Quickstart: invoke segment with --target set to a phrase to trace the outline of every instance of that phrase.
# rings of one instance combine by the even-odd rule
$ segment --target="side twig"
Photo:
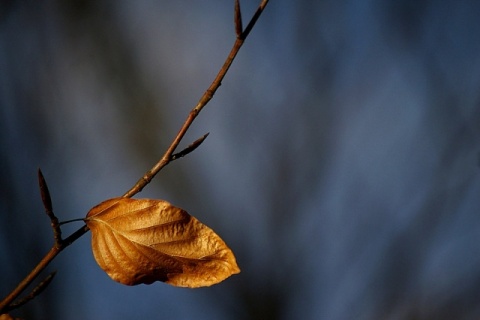
[[[200,146],[207,137],[210,134],[208,133],[207,133],[195,141],[186,148],[181,151],[177,153],[173,154],[170,161],[173,161],[185,156],[193,151]]]
[[[175,137],[165,153],[153,168],[146,172],[143,177],[139,179],[135,185],[122,196],[124,197],[130,198],[142,190],[155,176],[160,170],[171,162],[173,153],[188,130],[190,126],[201,111],[213,97],[229,69],[236,56],[259,17],[268,3],[268,0],[263,0],[245,29],[235,41],[231,50],[222,67],[210,86],[204,93],[195,107],[190,112],[181,129]],[[238,20],[239,13],[235,13],[235,20]]]
[[[8,312],[12,310],[16,309],[20,307],[36,297],[37,296],[50,284],[56,274],[56,271],[55,271],[51,273],[32,290],[31,293],[20,300],[11,304],[4,309],[3,312]]]
[[[235,30],[237,37],[237,38],[241,36],[243,32],[242,19],[240,5],[239,0],[235,0],[235,4],[234,17]]]
[[[51,224],[52,229],[54,234],[55,245],[59,246],[62,241],[61,236],[61,231],[59,221],[53,212],[53,208],[49,190],[43,175],[40,169],[38,169],[38,175],[39,185],[42,201],[44,205],[47,216],[50,218]]]
[[[223,65],[214,80],[202,96],[197,104],[190,112],[187,118],[181,128],[160,160],[148,171],[140,178],[134,186],[123,195],[123,197],[129,198],[140,192],[155,176],[160,170],[171,162],[180,158],[186,155],[194,150],[204,141],[208,134],[198,139],[186,148],[178,153],[173,154],[191,125],[200,112],[208,103],[213,97],[220,85],[245,40],[269,1],[263,0],[252,17],[246,28],[242,30],[240,7],[238,0],[235,0],[235,12],[234,19],[236,35],[236,39],[230,52]],[[22,280],[16,288],[6,297],[0,303],[0,314],[15,308],[21,304],[32,299],[46,287],[51,282],[53,275],[49,276],[36,287],[32,291],[29,295],[17,303],[12,303],[34,280],[59,253],[87,232],[89,231],[88,227],[84,225],[65,239],[62,239],[61,234],[60,224],[56,216],[54,215],[50,196],[45,180],[39,169],[39,181],[42,199],[47,215],[50,219],[54,235],[54,245],[50,250],[26,278]]]
[[[0,303],[0,315],[7,309],[12,309],[10,306],[13,301],[25,290],[27,286],[35,280],[35,279],[58,254],[63,248],[54,245],[46,255],[42,259],[39,263],[30,273],[26,278],[22,280],[16,288],[6,297]]]

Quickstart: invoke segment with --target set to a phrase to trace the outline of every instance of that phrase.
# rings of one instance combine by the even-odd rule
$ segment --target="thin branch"
[[[254,26],[256,22],[260,16],[267,4],[268,4],[269,0],[263,0],[257,9],[255,13],[247,26],[243,32],[241,38],[245,40]]]
[[[191,152],[201,144],[206,137],[206,135],[196,141],[190,146],[176,154],[174,152],[193,122],[200,112],[211,99],[220,86],[222,81],[241,47],[267,4],[269,0],[263,0],[247,26],[239,36],[238,32],[241,20],[240,15],[240,9],[238,3],[238,10],[235,14],[237,38],[230,52],[218,74],[209,87],[204,93],[197,104],[190,112],[183,125],[162,157],[134,186],[123,195],[123,197],[132,197],[143,189],[155,176],[160,170],[172,161],[181,157]],[[61,234],[60,225],[57,218],[53,213],[51,201],[46,183],[39,169],[39,181],[42,198],[47,214],[50,219],[54,233],[55,243],[50,250],[30,273],[19,284],[11,293],[0,302],[0,314],[12,307],[12,303],[26,288],[48,265],[59,253],[87,232],[90,229],[85,225],[80,228],[62,241]]]
[[[241,36],[236,39],[230,52],[218,74],[209,87],[204,93],[195,107],[190,112],[182,127],[175,137],[165,153],[159,161],[137,181],[135,185],[123,195],[123,197],[130,198],[142,190],[147,185],[148,185],[158,172],[172,161],[172,155],[175,150],[193,122],[200,112],[208,103],[213,97],[220,85],[245,40],[263,11],[269,0],[263,0],[259,6],[246,28],[242,33]]]
[[[37,277],[40,272],[44,270],[49,263],[60,253],[63,248],[54,245],[50,250],[39,263],[30,273],[26,278],[22,280],[16,288],[5,298],[0,303],[0,314],[7,308],[8,308],[13,301],[20,295],[33,280]]]
[[[6,307],[6,309],[2,311],[4,312],[8,312],[14,309],[16,309],[20,307],[28,302],[33,299],[46,289],[46,288],[51,282],[56,274],[56,271],[55,271],[51,273],[32,290],[30,294],[26,296],[19,301],[13,303]]]

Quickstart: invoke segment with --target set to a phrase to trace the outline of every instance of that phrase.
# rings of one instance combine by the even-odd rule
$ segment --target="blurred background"
[[[42,275],[59,270],[52,284],[37,299],[11,314],[28,319],[480,319],[480,1],[306,1],[272,0],[244,45],[219,91],[195,122],[181,145],[181,149],[208,131],[211,135],[197,151],[167,166],[138,197],[165,199],[183,208],[216,231],[234,251],[242,272],[213,287],[191,290],[158,283],[128,287],[114,282],[98,267],[91,252],[89,232],[59,255]],[[104,200],[123,194],[160,158],[190,111],[214,78],[234,42],[233,1],[110,1],[6,1],[0,3],[0,296],[8,294],[50,248],[54,240],[38,191],[37,170],[40,166],[49,185],[55,211],[60,220],[83,218],[91,207]],[[244,26],[259,2],[242,1]],[[76,222],[62,228],[65,237],[82,225]]]

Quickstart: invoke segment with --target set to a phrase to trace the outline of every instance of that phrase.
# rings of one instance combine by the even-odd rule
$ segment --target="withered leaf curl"
[[[222,239],[209,228],[180,208],[174,206],[162,200],[119,198],[114,198],[101,203],[90,210],[85,220],[92,233],[92,248],[94,256],[98,264],[112,279],[125,285],[150,284],[155,281],[162,281],[176,286],[193,288],[212,285],[222,281],[231,275],[240,272],[233,254]]]

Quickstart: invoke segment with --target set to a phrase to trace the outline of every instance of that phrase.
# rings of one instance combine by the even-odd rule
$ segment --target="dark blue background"
[[[94,262],[88,233],[62,253],[47,269],[59,271],[51,286],[29,305],[12,314],[31,319],[476,319],[480,318],[480,33],[480,1],[329,1],[271,1],[213,100],[200,115],[183,142],[183,147],[208,131],[211,135],[196,152],[168,166],[138,197],[163,198],[185,209],[219,233],[234,251],[242,272],[216,286],[196,290],[177,288],[161,283],[128,287],[113,282]],[[234,41],[233,1],[101,1],[3,1],[0,5],[0,295],[6,295],[48,251],[53,241],[48,219],[44,215],[36,180],[36,168],[41,167],[49,184],[56,214],[63,220],[84,217],[90,208],[103,200],[123,194],[160,158],[186,117],[215,76]],[[243,1],[244,21],[255,11],[256,1]],[[63,226],[65,236],[78,228],[79,224]]]

